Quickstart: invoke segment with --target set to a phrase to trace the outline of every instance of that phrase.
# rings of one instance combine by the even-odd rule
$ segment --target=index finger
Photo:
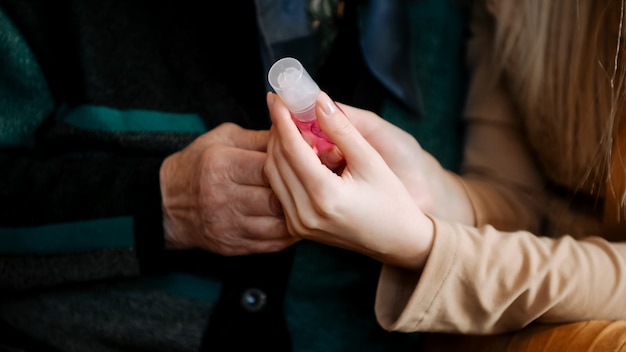
[[[279,135],[279,143],[284,151],[290,155],[291,161],[289,162],[299,164],[299,167],[305,167],[307,163],[320,164],[319,159],[311,147],[302,135],[293,121],[290,112],[278,95],[272,93],[268,93],[267,98],[270,115],[273,125],[272,129]]]

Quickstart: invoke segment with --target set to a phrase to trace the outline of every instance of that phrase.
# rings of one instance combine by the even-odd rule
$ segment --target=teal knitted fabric
[[[424,105],[424,115],[419,118],[392,101],[386,102],[383,112],[384,117],[414,135],[424,149],[433,154],[447,169],[456,169],[460,160],[462,143],[462,126],[460,117],[464,102],[466,89],[464,44],[466,31],[464,14],[458,2],[435,0],[409,2],[411,25],[411,59],[416,71]]]
[[[0,52],[4,53],[0,57],[0,110],[8,113],[0,119],[0,146],[28,146],[33,144],[32,136],[34,131],[47,114],[51,113],[54,106],[52,97],[49,91],[44,78],[30,50],[3,11],[0,11]]]

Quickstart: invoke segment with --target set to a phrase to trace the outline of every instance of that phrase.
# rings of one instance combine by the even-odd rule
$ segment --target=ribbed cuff
[[[144,169],[137,174],[135,185],[134,219],[135,245],[140,269],[142,273],[155,273],[164,271],[165,267],[165,257],[163,220],[159,174],[160,166],[163,160],[156,160],[152,163],[148,163]]]

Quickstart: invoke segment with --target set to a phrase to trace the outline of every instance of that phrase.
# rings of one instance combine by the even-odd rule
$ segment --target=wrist
[[[165,249],[170,250],[188,249],[192,247],[189,243],[185,235],[188,232],[184,225],[185,219],[190,214],[180,205],[184,204],[183,196],[181,192],[172,191],[168,184],[168,177],[171,173],[171,157],[163,162],[160,171],[161,211],[162,209],[162,223]]]
[[[444,199],[446,199],[446,207],[449,212],[448,216],[443,216],[443,214],[437,214],[436,216],[443,219],[473,226],[475,223],[474,209],[471,201],[469,198],[465,183],[461,177],[458,174],[448,171],[446,177],[446,185]]]
[[[419,271],[422,271],[425,265],[432,250],[433,245],[434,241],[435,231],[435,227],[434,222],[430,216],[424,214],[421,223],[419,227],[419,240],[415,248],[415,253],[414,257],[417,259],[408,264],[413,265],[408,268]]]
[[[453,172],[442,169],[442,174],[435,177],[431,177],[431,189],[433,189],[434,197],[433,207],[430,213],[434,216],[443,220],[457,222],[470,225],[474,224],[473,208],[466,191],[463,181],[460,176]]]
[[[181,236],[182,231],[175,225],[175,221],[171,220],[166,214],[164,210],[163,222],[164,234],[164,244],[166,250],[178,250],[189,249],[193,247],[191,246],[184,241],[184,236]]]

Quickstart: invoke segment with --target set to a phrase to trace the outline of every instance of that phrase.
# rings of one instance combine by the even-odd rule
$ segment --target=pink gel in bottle
[[[318,86],[298,60],[290,57],[286,57],[275,62],[270,69],[268,75],[268,79],[270,84],[274,90],[281,98],[291,112],[293,120],[307,141],[313,144],[314,149],[319,153],[324,151],[334,145],[329,138],[323,133],[318,123],[315,111],[315,103],[320,90]]]

